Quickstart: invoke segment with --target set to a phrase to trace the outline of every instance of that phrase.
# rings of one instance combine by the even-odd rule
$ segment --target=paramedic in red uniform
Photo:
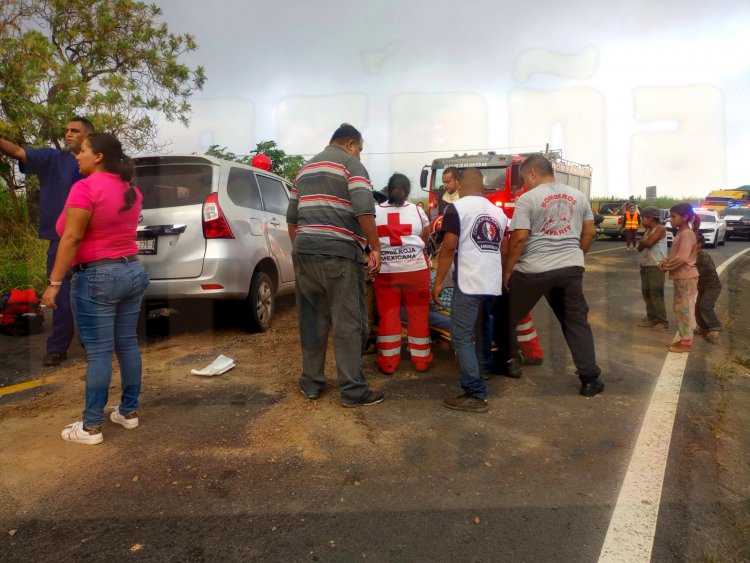
[[[428,323],[430,296],[430,271],[425,252],[429,221],[423,209],[407,201],[410,193],[410,181],[405,175],[396,173],[389,180],[387,188],[387,200],[376,207],[376,225],[381,248],[382,265],[380,272],[374,281],[374,285],[379,321],[377,343],[378,363],[382,372],[389,375],[395,372],[400,361],[401,345],[401,309],[403,304],[406,311],[408,339],[408,346],[414,367],[419,373],[428,370],[432,361],[431,342]]]

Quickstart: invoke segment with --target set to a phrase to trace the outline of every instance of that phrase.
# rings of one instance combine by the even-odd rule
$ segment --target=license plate
[[[157,253],[157,238],[151,238],[149,239],[140,239],[136,240],[138,248],[138,254],[143,255],[152,255]]]
[[[730,226],[728,227],[727,228],[728,231],[733,231],[734,229],[735,228]]]

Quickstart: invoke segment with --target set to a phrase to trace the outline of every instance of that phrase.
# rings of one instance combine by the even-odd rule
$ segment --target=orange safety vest
[[[627,212],[625,214],[626,221],[625,225],[625,229],[631,229],[638,230],[638,213],[636,212],[631,213]]]

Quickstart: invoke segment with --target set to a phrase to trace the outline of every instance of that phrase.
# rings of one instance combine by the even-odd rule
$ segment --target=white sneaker
[[[60,436],[66,441],[91,445],[95,445],[103,442],[103,435],[100,427],[93,430],[86,430],[81,420],[65,427]]]
[[[127,429],[133,429],[139,426],[139,421],[136,413],[134,412],[128,413],[128,415],[122,415],[119,410],[119,405],[110,415],[110,420],[115,423],[120,425]]]

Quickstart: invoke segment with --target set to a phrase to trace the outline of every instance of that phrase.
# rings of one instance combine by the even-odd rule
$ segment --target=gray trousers
[[[587,318],[589,309],[583,293],[582,281],[584,269],[580,267],[568,267],[546,272],[529,274],[515,271],[510,278],[509,287],[510,326],[515,327],[533,308],[542,297],[546,299],[557,318],[570,351],[579,377],[584,383],[598,378],[601,372],[596,362],[593,334]],[[515,357],[517,352],[517,339],[510,338],[511,351],[509,358]]]
[[[296,302],[299,320],[299,329],[302,352],[302,373],[299,386],[308,393],[314,393],[323,389],[326,384],[325,363],[329,331],[333,327],[333,343],[337,369],[337,381],[341,398],[350,401],[356,401],[364,397],[368,391],[368,383],[362,369],[361,358],[368,334],[367,312],[364,295],[364,266],[353,260],[329,255],[303,254],[294,253],[293,257],[296,280]]]
[[[640,270],[642,295],[646,306],[646,313],[648,321],[654,325],[661,324],[668,326],[664,296],[665,274],[658,266],[641,266]]]
[[[719,286],[706,288],[699,290],[696,303],[695,312],[696,323],[698,327],[705,331],[723,331],[722,325],[715,312],[715,304],[719,297],[722,288]]]

